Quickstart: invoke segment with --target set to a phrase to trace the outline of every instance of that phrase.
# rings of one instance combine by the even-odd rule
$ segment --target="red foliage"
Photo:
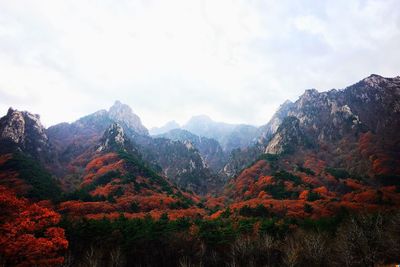
[[[65,238],[64,229],[56,227],[60,219],[60,215],[52,210],[42,207],[37,204],[31,204],[25,199],[18,199],[12,191],[0,185],[0,254],[4,258],[6,265],[19,266],[54,266],[62,263],[65,259],[61,256],[68,246],[68,242]]]
[[[67,212],[72,216],[83,216],[88,214],[99,213],[107,213],[116,211],[116,207],[113,205],[107,202],[91,202],[71,201],[67,201],[60,204],[60,211]]]

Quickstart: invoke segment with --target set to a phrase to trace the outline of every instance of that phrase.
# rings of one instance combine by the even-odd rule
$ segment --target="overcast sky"
[[[73,1],[38,1],[0,0],[0,113],[5,114],[9,106],[40,114],[43,123],[47,126],[64,121],[73,121],[82,116],[100,109],[107,108],[117,99],[130,105],[147,127],[158,126],[172,119],[182,123],[193,115],[206,114],[219,121],[260,125],[266,123],[278,106],[287,99],[295,100],[308,88],[315,88],[320,91],[347,86],[373,73],[389,77],[400,75],[400,0],[360,1],[297,1],[293,0],[255,1],[196,0],[90,1],[79,0]]]

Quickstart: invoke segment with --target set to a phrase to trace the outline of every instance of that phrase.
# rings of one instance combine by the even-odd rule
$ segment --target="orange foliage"
[[[73,200],[75,201],[68,201],[61,203],[59,207],[60,211],[65,212],[72,216],[82,216],[87,214],[100,213],[107,213],[116,211],[116,207],[110,203],[106,202],[87,202],[77,201]]]
[[[208,196],[206,197],[205,206],[211,209],[220,208],[224,207],[225,205],[226,198],[222,196],[223,197],[216,197]]]
[[[17,266],[54,266],[62,263],[65,259],[61,256],[67,248],[68,243],[65,237],[63,229],[55,226],[59,223],[60,215],[52,210],[40,206],[36,204],[31,204],[25,199],[19,199],[7,188],[0,186],[0,205],[1,209],[0,220],[0,253],[8,265]]]
[[[115,153],[108,153],[106,154],[101,156],[94,159],[90,162],[87,165],[85,169],[86,172],[95,171],[96,171],[103,166],[108,164],[118,159],[118,155]]]

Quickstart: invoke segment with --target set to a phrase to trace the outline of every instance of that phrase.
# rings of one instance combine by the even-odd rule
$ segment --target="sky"
[[[61,122],[70,122],[100,109],[108,109],[116,99],[131,106],[134,112],[139,115],[146,127],[160,126],[172,119],[184,124],[192,115],[205,114],[218,121],[264,125],[286,98],[295,101],[306,89],[315,88],[320,91],[346,87],[374,73],[387,77],[400,76],[400,0],[367,1],[363,0],[308,1],[284,0],[274,1],[242,0],[160,0],[126,1],[99,0],[95,1],[75,0],[64,1],[52,0],[0,0],[0,115],[5,114],[10,106],[40,114],[42,122],[46,127]]]

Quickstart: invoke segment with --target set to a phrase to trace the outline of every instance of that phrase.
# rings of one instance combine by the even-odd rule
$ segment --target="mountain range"
[[[319,92],[314,89],[307,90],[296,102],[285,101],[268,122],[262,126],[238,125],[216,122],[206,116],[196,116],[180,127],[175,121],[149,132],[129,106],[118,101],[108,110],[101,110],[81,118],[72,123],[62,123],[46,128],[42,126],[39,115],[10,108],[5,116],[0,119],[1,166],[3,171],[1,183],[10,186],[14,181],[23,195],[40,195],[40,187],[49,184],[67,196],[73,196],[62,205],[67,211],[76,201],[92,203],[99,201],[108,207],[102,214],[123,211],[133,213],[155,210],[172,210],[174,206],[194,209],[200,214],[205,214],[203,202],[219,198],[219,207],[228,206],[237,210],[246,205],[252,206],[260,204],[277,207],[278,201],[285,200],[286,211],[293,216],[319,216],[335,213],[341,205],[355,209],[362,207],[374,209],[382,207],[389,208],[400,203],[399,187],[400,163],[400,77],[386,78],[376,75],[372,75],[344,89]],[[21,164],[29,169],[31,165],[38,170],[38,177],[26,178],[26,171],[21,173]],[[316,201],[308,201],[315,212],[305,212],[301,207],[313,196]],[[162,203],[150,207],[144,204],[157,197]],[[126,206],[128,202],[137,208],[129,210]],[[5,179],[6,173],[13,177]],[[276,207],[275,212],[284,212]]]

